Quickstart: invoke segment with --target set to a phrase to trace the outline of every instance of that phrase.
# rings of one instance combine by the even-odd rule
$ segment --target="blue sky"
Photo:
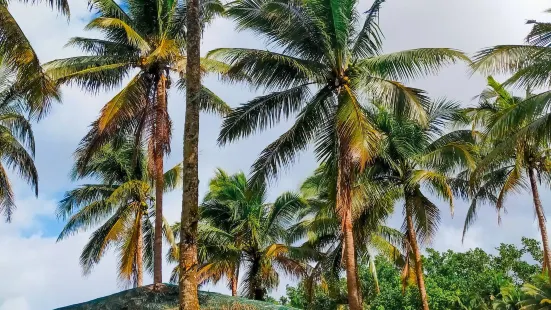
[[[40,175],[40,196],[36,199],[26,185],[14,176],[12,180],[17,192],[18,209],[12,224],[0,223],[0,274],[4,280],[0,285],[0,310],[49,309],[90,299],[118,291],[114,255],[109,252],[89,277],[82,277],[77,257],[90,234],[84,233],[56,244],[55,239],[62,226],[55,217],[55,206],[65,191],[77,186],[67,177],[72,163],[71,155],[90,123],[98,114],[101,107],[115,92],[90,95],[76,88],[64,87],[63,104],[56,105],[50,115],[34,127],[37,144],[37,165]],[[381,11],[381,26],[385,36],[384,46],[386,52],[422,47],[449,47],[463,50],[471,55],[480,48],[498,44],[520,44],[530,28],[523,23],[528,19],[551,20],[551,16],[541,14],[550,4],[544,0],[471,0],[453,1],[431,0],[388,0]],[[443,221],[432,246],[440,250],[449,248],[460,251],[477,246],[490,251],[501,242],[518,243],[523,235],[539,239],[529,195],[521,194],[510,198],[507,202],[509,213],[504,216],[502,226],[498,227],[495,213],[488,208],[481,211],[479,220],[461,245],[461,231],[466,209],[465,202],[456,202],[455,218],[451,218],[444,203],[438,204],[442,207]],[[72,18],[70,22],[43,6],[29,6],[13,3],[10,9],[32,42],[43,62],[58,58],[79,55],[78,51],[63,46],[71,36],[96,35],[82,31],[91,14],[86,8],[86,0],[71,0]],[[264,133],[221,149],[215,143],[221,121],[213,116],[203,116],[201,120],[200,164],[201,194],[205,192],[205,185],[217,166],[230,172],[247,171],[259,152],[290,125],[285,123]],[[410,85],[427,90],[432,97],[446,97],[468,104],[485,87],[485,77],[477,75],[471,76],[465,65],[457,65],[442,71],[439,76],[411,82]],[[263,42],[246,32],[236,33],[230,20],[217,20],[206,32],[202,48],[204,52],[219,47],[246,47],[265,48]],[[317,165],[311,151],[306,151],[294,166],[281,176],[270,192],[272,198],[285,190],[294,190]],[[169,97],[169,108],[174,124],[172,152],[165,165],[171,166],[181,158],[184,109],[184,96],[172,90]],[[204,83],[233,106],[251,99],[259,93],[239,85],[225,85],[210,77]],[[181,192],[167,194],[165,205],[166,215],[171,222],[179,219]],[[548,186],[541,188],[545,207],[551,202]],[[273,294],[280,295],[293,279],[283,279],[280,288]],[[364,11],[371,5],[371,0],[361,0],[359,10]],[[400,228],[400,211],[390,224]],[[171,268],[165,266],[166,280]],[[208,289],[226,291],[222,286]]]

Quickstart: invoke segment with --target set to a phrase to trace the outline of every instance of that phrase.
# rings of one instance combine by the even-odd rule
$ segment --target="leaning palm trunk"
[[[140,214],[138,217],[138,225],[136,229],[138,230],[138,239],[136,253],[136,287],[140,287],[143,286],[143,230],[142,217]]]
[[[162,249],[163,206],[164,170],[163,164],[165,141],[168,141],[167,134],[168,128],[166,122],[167,107],[166,94],[166,79],[165,74],[161,73],[157,82],[156,99],[156,114],[155,137],[153,137],[154,149],[155,189],[155,209],[154,256],[154,284],[162,284],[162,264],[163,260]]]
[[[353,234],[352,211],[351,188],[351,162],[349,157],[348,150],[341,150],[341,156],[339,166],[337,185],[337,201],[336,206],[337,210],[341,215],[344,240],[344,258],[346,269],[347,283],[348,299],[348,303],[350,310],[362,310],[357,279],[357,272]]]
[[[551,283],[551,255],[549,247],[549,242],[546,227],[546,221],[538,191],[536,177],[533,169],[528,167],[528,172],[530,180],[535,210],[537,215],[538,221],[539,226],[542,237],[542,242],[544,250],[544,254],[543,269],[548,271],[549,276],[549,280]]]
[[[184,138],[183,181],[183,195],[180,238],[180,276],[179,280],[180,310],[199,310],[199,305],[197,287],[197,264],[198,206],[198,154],[199,132],[199,97],[201,85],[200,58],[200,40],[201,32],[199,10],[199,0],[187,0],[187,31],[186,106]]]
[[[411,212],[411,208],[406,201],[406,215],[408,236],[408,240],[414,255],[416,272],[416,278],[419,291],[422,303],[422,310],[429,310],[428,299],[425,286],[423,272],[421,255],[417,240],[415,229],[413,224],[413,220]]]

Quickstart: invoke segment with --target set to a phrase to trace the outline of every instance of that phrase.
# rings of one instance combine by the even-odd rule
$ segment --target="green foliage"
[[[427,254],[423,259],[427,290],[430,308],[436,310],[477,310],[492,309],[515,310],[520,309],[519,301],[526,305],[540,302],[546,298],[549,284],[539,273],[539,265],[532,263],[533,259],[525,256],[536,247],[539,249],[539,243],[533,239],[523,238],[521,247],[509,244],[501,244],[496,250],[496,254],[489,254],[478,248],[462,253],[452,251],[440,252],[427,248]],[[402,309],[416,310],[421,307],[418,291],[415,287],[409,287],[402,291],[401,286],[400,269],[385,257],[379,256],[375,259],[380,293],[375,288],[375,280],[368,264],[364,262],[359,264],[359,277],[367,309],[386,310]],[[304,280],[295,287],[287,287],[287,297],[291,306],[306,309],[336,309],[339,304],[345,304],[346,286],[342,278],[331,284],[335,287],[340,287],[340,293],[330,294],[321,283],[315,286],[316,293],[310,308],[307,303],[307,293]]]

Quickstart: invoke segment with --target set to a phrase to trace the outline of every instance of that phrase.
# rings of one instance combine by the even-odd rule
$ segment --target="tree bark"
[[[237,296],[238,290],[239,269],[239,266],[236,266],[233,272],[233,274],[231,278],[231,286],[232,296],[235,297]]]
[[[357,281],[356,266],[355,252],[354,247],[353,234],[352,217],[351,212],[347,212],[344,219],[344,237],[345,241],[344,250],[344,256],[346,267],[347,284],[348,296],[348,301],[350,310],[361,310],[362,308],[360,299],[359,294],[359,289]]]
[[[406,217],[408,233],[409,241],[411,247],[414,255],[416,272],[416,278],[421,299],[422,305],[422,310],[429,310],[428,299],[424,279],[422,264],[422,260],[420,250],[417,241],[415,229],[413,224],[413,220],[410,208],[410,206],[407,206],[408,202],[406,200]]]
[[[197,286],[197,242],[198,210],[198,187],[199,183],[198,172],[199,117],[200,115],[199,98],[201,83],[200,60],[200,50],[201,28],[199,14],[199,0],[187,0],[187,31],[186,107],[184,137],[183,182],[183,194],[180,239],[180,271],[179,284],[180,310],[198,310],[199,306]]]
[[[345,262],[347,282],[348,305],[350,310],[361,310],[362,308],[357,279],[357,273],[353,232],[352,209],[351,189],[352,187],[352,171],[350,154],[346,148],[341,145],[337,181],[337,200],[336,204],[337,212],[340,216],[342,221],[341,228],[343,232],[344,244],[344,249],[343,258]],[[345,145],[344,141],[340,141]]]
[[[536,176],[533,169],[529,168],[528,170],[535,209],[538,220],[539,228],[541,233],[542,241],[544,252],[544,256],[543,269],[547,270],[550,283],[551,281],[551,253],[549,247],[549,243],[547,231],[546,226],[546,221],[538,190]]]
[[[139,217],[138,224],[137,230],[138,228],[138,239],[136,253],[136,263],[137,269],[136,282],[136,286],[139,287],[143,286],[143,236],[142,217],[140,213]],[[138,212],[142,212],[141,210]]]
[[[163,199],[164,177],[164,169],[163,164],[165,149],[168,143],[167,105],[166,90],[166,76],[161,73],[157,82],[156,99],[156,119],[155,124],[154,151],[155,186],[155,216],[154,239],[154,285],[162,284],[162,264],[163,260],[162,245],[163,235],[162,231],[163,223]]]

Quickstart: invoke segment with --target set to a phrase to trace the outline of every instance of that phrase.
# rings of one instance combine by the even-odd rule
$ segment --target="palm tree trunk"
[[[231,286],[232,296],[235,297],[237,296],[238,286],[239,270],[239,266],[236,266],[234,270],[233,274],[231,278]]]
[[[537,182],[535,174],[533,169],[529,168],[528,170],[535,209],[542,238],[542,242],[544,251],[544,256],[543,269],[548,271],[549,278],[550,283],[551,281],[551,253],[549,247],[549,243],[546,226],[546,221],[537,186]]]
[[[410,207],[407,206],[408,203],[406,201],[406,217],[409,242],[413,252],[414,252],[416,275],[417,282],[421,298],[423,310],[429,310],[428,299],[424,279],[423,272],[421,255],[419,247],[417,242],[416,233],[414,228],[412,215],[411,212]]]
[[[138,239],[136,253],[136,261],[137,269],[136,282],[136,286],[139,287],[143,286],[143,234],[142,219],[140,215],[138,222]]]
[[[351,187],[352,182],[351,163],[351,159],[348,150],[341,148],[340,153],[337,181],[337,200],[336,204],[337,212],[341,215],[344,244],[344,256],[347,280],[348,304],[350,310],[362,310],[359,288],[357,280],[357,273],[353,233],[352,210]]]
[[[166,84],[166,79],[165,74],[161,73],[157,82],[156,115],[154,145],[155,143],[154,152],[155,186],[155,216],[154,239],[154,285],[162,284],[162,264],[163,260],[162,249],[162,243],[163,235],[162,231],[163,223],[163,199],[164,177],[164,169],[163,165],[164,153],[168,138],[167,132],[168,128],[166,123],[167,119]]]
[[[184,137],[183,182],[183,195],[181,219],[180,244],[180,271],[179,284],[180,310],[198,310],[199,306],[197,286],[197,254],[198,200],[198,188],[199,184],[198,173],[199,115],[199,97],[201,85],[200,58],[200,49],[201,29],[199,13],[199,0],[187,0],[187,36],[186,93],[186,107]]]
[[[351,212],[346,212],[344,220],[344,239],[345,243],[344,248],[344,255],[346,267],[347,284],[348,296],[348,302],[350,310],[361,310],[362,308],[360,299],[359,294],[359,289],[357,281],[356,264],[353,236],[352,216]]]

